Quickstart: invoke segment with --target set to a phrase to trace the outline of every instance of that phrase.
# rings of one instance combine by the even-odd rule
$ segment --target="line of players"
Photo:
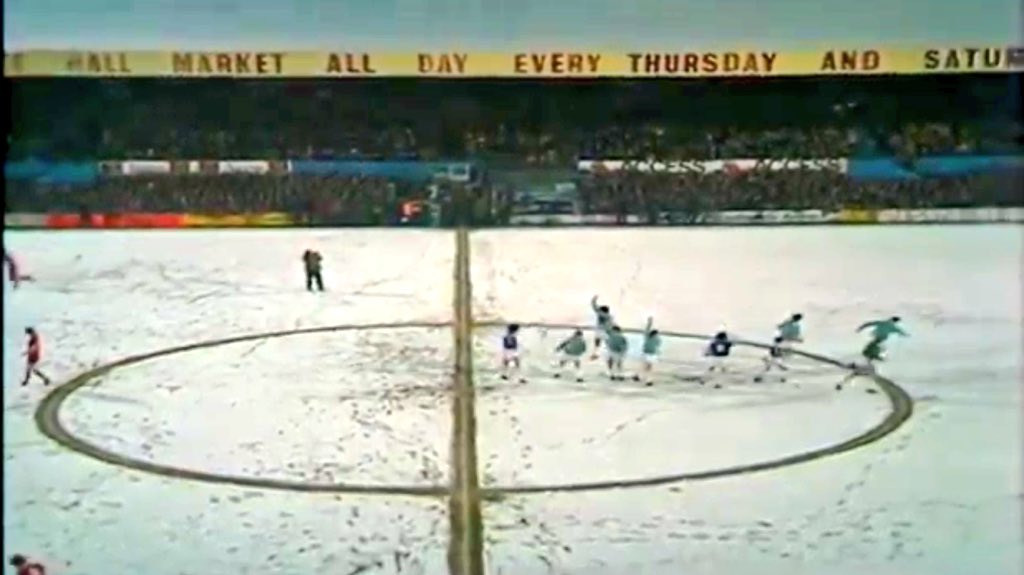
[[[590,303],[596,319],[591,360],[597,360],[603,344],[606,349],[605,362],[611,381],[622,381],[626,379],[623,367],[628,348],[628,341],[620,326],[616,324],[608,306],[599,304],[598,297],[594,296]],[[885,343],[892,335],[908,336],[900,327],[900,317],[894,316],[887,319],[866,322],[856,329],[858,333],[870,328],[872,335],[860,354],[865,360],[863,365],[849,364],[852,372],[836,386],[837,391],[856,376],[874,375],[876,362],[884,361]],[[793,344],[802,343],[802,314],[797,313],[776,326],[777,332],[763,359],[763,370],[753,377],[754,382],[762,382],[766,374],[774,370],[784,372],[789,370],[784,360],[791,353]],[[566,366],[572,366],[576,382],[582,382],[582,363],[587,351],[587,343],[582,329],[576,329],[570,337],[560,342],[554,350],[559,357],[554,377],[560,379]],[[651,376],[661,351],[662,339],[657,329],[653,328],[653,318],[648,318],[643,334],[642,351],[642,372],[631,377],[635,381],[642,381],[648,386],[654,385]],[[521,365],[518,324],[510,324],[502,339],[502,379],[506,381],[515,378],[522,384],[526,379],[518,375]],[[724,330],[714,335],[705,348],[704,355],[710,362],[707,373],[725,372],[727,368],[726,360],[730,355],[734,342]],[[697,380],[703,385],[706,379],[702,377]],[[786,377],[780,377],[780,382],[786,382]]]
[[[611,381],[625,381],[624,362],[628,349],[628,341],[620,327],[615,322],[608,306],[599,304],[598,297],[594,296],[590,303],[596,319],[591,360],[598,359],[601,346],[607,348],[605,361]],[[870,321],[861,325],[857,331],[872,329],[871,338],[860,353],[866,362],[862,365],[851,364],[852,373],[835,386],[838,391],[857,375],[873,375],[875,362],[884,361],[884,342],[893,335],[908,336],[899,326],[900,318],[895,316],[885,320]],[[794,343],[802,343],[802,314],[797,313],[777,326],[777,334],[763,361],[763,370],[753,378],[755,382],[763,382],[764,375],[773,370],[788,371],[784,361]],[[573,366],[576,382],[582,382],[582,362],[587,350],[586,340],[582,330],[577,329],[570,337],[559,343],[555,350],[559,357],[557,370],[553,377],[560,378],[567,364]],[[652,385],[651,374],[660,354],[662,339],[657,329],[653,329],[653,318],[648,318],[644,331],[642,347],[642,374],[633,375],[633,381],[644,381],[647,386]],[[28,326],[25,330],[27,343],[24,355],[27,361],[22,386],[27,385],[33,375],[41,379],[45,386],[52,381],[38,369],[42,356],[42,345],[40,336],[34,328]],[[521,364],[518,339],[519,325],[513,324],[508,326],[502,341],[502,380],[511,379],[513,370],[518,372]],[[719,332],[709,342],[703,353],[711,362],[707,373],[726,371],[726,361],[734,344],[726,332]],[[32,277],[20,273],[16,262],[9,252],[4,249],[4,258],[10,280],[15,290],[23,279],[31,281]],[[699,378],[699,383],[705,384],[704,378]]]

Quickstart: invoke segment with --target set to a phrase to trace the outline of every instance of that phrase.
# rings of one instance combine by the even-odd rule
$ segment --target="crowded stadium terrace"
[[[487,194],[489,210],[516,197],[502,173],[554,170],[560,179],[571,178],[582,197],[576,209],[654,214],[684,206],[689,210],[928,205],[1020,205],[1020,166],[1011,171],[903,181],[857,182],[834,171],[790,169],[781,172],[654,174],[577,174],[579,159],[668,160],[860,158],[892,157],[908,163],[932,156],[983,154],[1020,156],[1022,144],[1019,105],[1021,74],[995,74],[776,78],[587,80],[285,79],[20,78],[9,81],[13,114],[8,161],[220,160],[436,160],[473,162],[480,174],[476,185],[502,192]],[[219,213],[232,210],[331,210],[392,213],[396,204],[428,193],[421,183],[355,176],[307,178],[291,174],[233,178],[105,178],[72,188],[43,180],[8,182],[6,210],[197,210]],[[363,221],[352,215],[327,221]],[[367,197],[387,206],[366,207]]]

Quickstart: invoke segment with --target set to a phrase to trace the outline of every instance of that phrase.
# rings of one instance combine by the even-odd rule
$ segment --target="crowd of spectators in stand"
[[[854,158],[886,156],[910,163],[922,155],[1021,153],[1021,124],[1014,118],[1021,76],[966,76],[736,81],[607,81],[582,83],[394,80],[380,81],[276,81],[37,79],[12,82],[12,120],[8,160],[249,159],[479,159],[489,170],[574,169],[577,159],[698,160],[749,158]],[[698,172],[679,174],[602,173],[577,179],[582,212],[653,214],[668,211],[699,213],[724,209],[817,209],[1021,204],[1021,173],[891,182],[862,182],[832,170],[756,170],[741,172]],[[407,199],[428,197],[428,182],[416,184],[374,178],[231,175],[108,176],[79,187],[8,181],[6,211],[110,211],[227,213],[281,211],[336,223],[387,223]],[[474,191],[482,197],[494,197],[486,179]]]
[[[856,181],[835,170],[752,170],[740,172],[694,172],[675,174],[628,172],[595,173],[578,177],[575,212],[586,214],[638,215],[651,223],[664,222],[666,212],[684,220],[719,210],[818,210],[992,206],[1024,206],[1024,170],[1020,169],[958,177],[908,179],[903,181]],[[398,222],[405,202],[449,197],[451,184],[432,185],[373,178],[278,175],[168,175],[162,176],[104,177],[89,185],[63,185],[10,181],[5,195],[7,212],[120,213],[193,213],[209,215],[274,212],[285,212],[302,222],[338,225],[384,225]],[[472,188],[478,218],[487,212],[499,221],[526,206],[511,205],[511,196],[491,192],[497,190],[485,182]],[[504,197],[509,204],[491,203],[492,197]]]
[[[59,185],[35,182],[8,181],[5,206],[7,212],[120,213],[193,213],[207,215],[223,215],[249,213],[284,212],[312,222],[320,220],[341,224],[371,223],[384,224],[394,220],[403,201],[425,197],[425,187],[378,178],[277,175],[165,175],[161,176],[103,177],[91,184]]]
[[[704,159],[747,157],[830,157],[896,153],[909,155],[1005,151],[1020,144],[1021,125],[1012,103],[1020,91],[1020,76],[970,76],[802,79],[743,81],[614,80],[580,83],[475,81],[457,82],[414,80],[283,81],[71,79],[23,79],[11,83],[13,121],[9,141],[9,158],[118,160],[131,159],[393,159],[510,158],[528,165],[566,165],[581,157]]]
[[[646,216],[653,224],[666,212],[696,216],[719,210],[820,210],[900,208],[904,209],[985,206],[1024,206],[1024,169],[953,177],[908,179],[900,181],[856,181],[839,172],[831,170],[806,170],[693,173],[678,174],[616,173],[595,174],[582,179],[578,188],[582,213],[595,213]]]

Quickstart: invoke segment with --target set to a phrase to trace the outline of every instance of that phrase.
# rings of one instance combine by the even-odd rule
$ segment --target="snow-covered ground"
[[[723,327],[742,335],[769,337],[770,327],[795,310],[805,313],[808,348],[845,358],[853,357],[863,340],[852,331],[865,319],[901,314],[912,338],[894,342],[885,371],[917,399],[916,413],[904,428],[877,444],[833,458],[768,473],[653,489],[515,497],[484,507],[493,573],[680,574],[845,574],[942,575],[1019,573],[1024,559],[1021,526],[1021,372],[1021,228],[993,227],[804,228],[733,230],[616,230],[498,231],[475,234],[473,264],[475,296],[481,315],[528,318],[542,309],[548,321],[579,321],[581,302],[599,293],[623,323],[639,323],[648,315],[678,330],[710,332]],[[680,446],[692,445],[686,436],[702,435],[697,445],[710,452],[735,449],[732,428],[698,429],[679,419],[674,426],[651,429],[636,441],[666,442],[659,434],[677,434]],[[821,418],[795,413],[789,424],[813,437],[824,427],[843,424],[826,411]],[[571,404],[563,417],[550,413],[546,428],[535,432],[550,440],[585,415]],[[481,429],[499,428],[533,407],[527,404],[487,422],[486,408],[480,413]],[[481,460],[502,447],[480,438]],[[601,474],[606,462],[594,459],[592,473]],[[743,414],[757,423],[761,412],[754,408]],[[662,457],[692,457],[683,448]]]
[[[38,280],[13,293],[5,291],[4,362],[5,549],[45,558],[66,575],[247,573],[263,574],[382,572],[446,572],[447,506],[444,500],[296,494],[181,482],[119,469],[63,451],[37,433],[30,416],[45,390],[38,385],[18,388],[23,327],[31,323],[41,331],[48,356],[46,369],[63,379],[100,362],[182,343],[263,331],[349,323],[447,321],[451,316],[453,239],[447,233],[379,232],[5,233],[5,244]],[[394,434],[367,426],[377,442],[349,438],[344,445],[330,444],[356,429],[349,418],[360,411],[374,423],[394,422],[380,404],[340,401],[340,396],[359,388],[350,371],[331,373],[345,357],[386,357],[395,352],[371,346],[361,350],[320,349],[318,343],[341,347],[352,339],[345,333],[269,341],[244,358],[249,344],[178,356],[182,372],[174,372],[171,358],[129,367],[68,402],[69,425],[106,444],[140,456],[147,441],[156,454],[187,465],[219,454],[215,469],[237,471],[261,469],[271,476],[322,478],[337,468],[363,469],[366,481],[388,470],[369,465],[390,449],[395,481],[430,469],[448,469],[447,413],[436,403],[421,406],[415,397],[400,408],[406,417]],[[300,253],[309,246],[323,251],[328,294],[307,294],[302,285]],[[360,372],[361,382],[383,385],[385,367]],[[415,339],[409,342],[413,353],[436,364],[447,348],[417,352]],[[248,451],[244,442],[270,438],[265,451]],[[405,440],[415,433],[416,459],[407,456]],[[313,421],[301,422],[296,416],[305,404]],[[435,376],[417,381],[421,385],[446,385]],[[287,387],[296,392],[275,412]],[[310,440],[304,453],[293,447],[305,439]],[[307,437],[318,421],[322,436]],[[90,426],[108,417],[109,429]],[[241,448],[232,453],[222,450],[232,442]],[[357,454],[345,445],[364,448]]]
[[[1021,522],[1021,230],[1009,227],[979,227],[483,231],[472,235],[474,314],[486,320],[590,325],[589,298],[599,294],[624,326],[638,327],[651,315],[662,330],[708,333],[724,328],[744,338],[768,340],[772,326],[796,310],[805,313],[807,348],[851,360],[863,341],[853,330],[861,321],[898,313],[912,337],[894,342],[884,371],[916,399],[916,415],[897,433],[861,450],[782,470],[704,482],[599,492],[505,496],[484,504],[490,573],[656,574],[997,574],[1019,572],[1024,558]],[[291,493],[184,482],[111,467],[58,448],[39,434],[31,417],[45,389],[18,387],[23,327],[35,324],[45,339],[48,370],[61,381],[97,364],[145,351],[234,335],[324,325],[448,321],[451,316],[454,237],[447,232],[370,230],[265,232],[5,233],[5,243],[38,280],[5,295],[4,360],[5,549],[45,558],[63,574],[334,573],[444,573],[448,517],[444,499]],[[83,438],[132,457],[222,473],[322,482],[432,485],[446,483],[449,475],[451,335],[444,329],[412,327],[302,335],[222,346],[160,358],[114,371],[71,396],[63,409],[65,425]],[[886,400],[859,387],[833,392],[841,373],[826,366],[799,361],[787,382],[752,383],[759,353],[743,349],[722,390],[703,387],[686,377],[702,371],[698,342],[669,339],[653,386],[608,383],[589,362],[583,383],[550,379],[552,349],[567,331],[529,328],[523,335],[526,385],[502,383],[495,372],[497,328],[483,328],[475,341],[479,458],[484,486],[575,483],[704,470],[776,458],[838,442],[874,425],[885,414]],[[306,294],[297,255],[308,246],[324,252],[328,294]]]
[[[834,386],[846,373],[835,367],[794,357],[789,363],[791,370],[778,376],[769,373],[761,384],[751,380],[762,371],[763,350],[739,349],[732,357],[729,374],[710,376],[702,386],[694,378],[706,375],[707,363],[702,356],[704,342],[666,337],[662,356],[650,388],[633,382],[612,385],[606,381],[600,361],[585,362],[583,383],[575,383],[568,368],[563,373],[569,379],[551,379],[554,346],[572,332],[565,330],[525,330],[522,337],[525,385],[493,385],[499,376],[494,368],[501,331],[481,330],[477,333],[478,395],[478,446],[484,486],[574,485],[605,481],[620,481],[714,470],[776,459],[840,443],[877,425],[891,409],[886,396],[862,393],[836,394]],[[578,323],[590,324],[585,296],[576,314]],[[637,357],[626,363],[634,374],[641,365]],[[640,335],[631,338],[631,348],[640,349]],[[643,318],[630,322],[621,317],[623,325],[643,325]],[[662,329],[686,327],[669,322]],[[719,440],[724,431],[729,441]],[[777,379],[786,376],[785,385]]]

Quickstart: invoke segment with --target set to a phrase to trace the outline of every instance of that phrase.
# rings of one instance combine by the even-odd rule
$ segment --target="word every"
[[[601,55],[597,53],[567,52],[552,52],[550,53],[518,53],[513,56],[513,70],[515,75],[536,75],[540,76],[551,75],[581,75],[590,76],[597,75],[600,69]]]

